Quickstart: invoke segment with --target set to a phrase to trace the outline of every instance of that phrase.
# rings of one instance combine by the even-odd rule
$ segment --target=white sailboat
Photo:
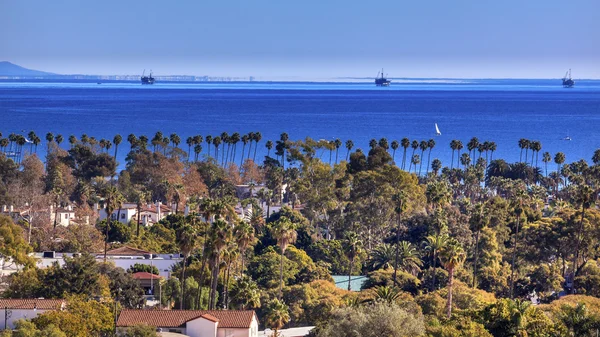
[[[436,135],[439,136],[441,135],[441,133],[437,124],[438,123],[435,123]]]

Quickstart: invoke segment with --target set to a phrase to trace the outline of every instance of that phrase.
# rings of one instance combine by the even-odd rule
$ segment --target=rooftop
[[[123,246],[118,248],[107,251],[107,255],[118,256],[141,256],[153,254],[151,252],[127,246]]]
[[[144,324],[157,327],[181,327],[187,322],[201,317],[219,323],[219,328],[249,328],[255,315],[254,311],[220,310],[204,311],[194,310],[123,310],[119,316],[116,326],[125,327],[140,324]]]
[[[149,280],[162,279],[163,277],[151,273],[145,272],[135,272],[137,273],[133,273],[132,276],[134,279],[143,280]]]
[[[0,299],[0,308],[17,309],[29,309],[52,310],[59,310],[63,308],[65,304],[65,300],[59,299]]]

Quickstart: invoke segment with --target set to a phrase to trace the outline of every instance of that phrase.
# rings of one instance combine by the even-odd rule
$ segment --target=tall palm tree
[[[127,138],[127,140],[130,144],[130,149],[133,149],[138,143],[138,138],[133,134],[129,134]],[[73,137],[75,140],[76,143],[76,139],[74,135]],[[74,145],[74,143],[71,144]]]
[[[517,253],[518,249],[519,237],[520,223],[521,217],[524,212],[523,206],[526,201],[527,195],[525,191],[521,189],[518,189],[513,197],[513,207],[516,218],[515,227],[514,241],[513,246],[511,266],[510,291],[510,298],[513,299],[514,297],[514,282],[515,278],[516,258]]]
[[[223,149],[221,157],[221,165],[225,167],[225,163],[226,151],[230,150],[229,149],[229,134],[226,132],[222,132],[220,136],[221,141],[223,144]],[[225,149],[225,145],[227,145],[227,150]],[[217,155],[217,157],[217,163],[219,160]],[[213,143],[214,145],[214,140]]]
[[[232,264],[237,260],[239,253],[238,247],[234,244],[230,243],[222,252],[223,261],[226,267],[224,274],[224,294],[223,301],[224,305],[223,306],[225,310],[229,310],[229,289],[231,269]]]
[[[197,163],[200,154],[202,150],[202,145],[198,144],[194,146],[195,160]]]
[[[387,151],[389,148],[389,144],[387,138],[384,137],[379,140],[378,145],[383,148]]]
[[[153,146],[153,152],[156,152],[159,145],[162,144],[164,137],[161,131],[157,131],[151,141],[151,143]]]
[[[234,132],[230,137],[230,142],[232,146],[231,157],[231,159],[229,160],[231,163],[235,163],[235,159],[237,150],[237,145],[239,142],[241,138],[240,139],[240,135],[238,132]]]
[[[451,318],[452,310],[452,291],[454,278],[454,274],[455,270],[463,264],[466,258],[466,255],[463,249],[458,242],[454,240],[450,240],[448,245],[441,251],[440,258],[443,265],[448,272],[448,283],[447,310],[447,318]]]
[[[544,152],[543,154],[543,158],[542,160],[545,165],[545,175],[547,178],[548,174],[548,163],[553,160],[552,159],[551,154],[548,152]]]
[[[264,316],[265,325],[273,330],[273,336],[280,336],[278,331],[285,326],[290,319],[289,309],[287,305],[282,301],[278,299],[274,299],[268,303],[266,307],[266,312]]]
[[[434,139],[429,139],[428,144],[428,146],[427,146],[429,150],[428,155],[427,166],[427,170],[426,174],[428,174],[430,165],[430,157],[432,149],[435,147],[436,143]]]
[[[450,147],[452,151],[451,168],[451,169],[453,168],[454,154],[455,150],[456,152],[457,146],[457,140],[452,140],[450,143]]]
[[[372,150],[373,149],[378,145],[378,143],[376,139],[371,139],[369,142],[369,146]]]
[[[245,148],[248,143],[250,140],[249,136],[246,134],[241,137],[242,144],[243,143],[241,159],[240,163],[240,167],[243,165],[244,159]]]
[[[339,148],[341,147],[342,143],[340,139],[338,138],[339,139],[335,139],[334,143],[336,151],[335,159],[335,163],[338,164],[338,160]]]
[[[254,163],[256,160],[256,153],[258,145],[258,143],[262,140],[262,136],[261,132],[255,132],[254,135],[255,146],[254,150],[253,159]]]
[[[461,154],[462,153],[460,153],[463,148],[463,144],[462,141],[458,140],[456,142],[457,158],[459,158]]]
[[[351,280],[352,272],[354,261],[357,255],[359,255],[362,251],[362,242],[359,237],[357,233],[353,232],[348,232],[343,242],[343,246],[344,252],[346,256],[349,260],[349,265],[348,284],[347,288],[349,292],[351,289]]]
[[[424,158],[424,153],[428,148],[428,142],[423,140],[423,141],[420,142],[419,147],[421,151],[421,153],[420,158]],[[419,176],[421,175],[422,165],[423,161],[421,161],[419,168]]]
[[[347,150],[346,161],[350,160],[349,159],[349,154],[352,149],[354,146],[354,144],[352,140],[348,140],[345,142],[345,146]]]
[[[490,156],[490,161],[493,160],[493,154],[497,149],[497,144],[495,142],[491,141],[489,144]]]
[[[471,157],[471,158],[475,158],[476,153],[475,152],[478,148],[480,143],[477,137],[472,137],[467,144],[467,148]]]
[[[414,154],[411,160],[411,165],[414,165],[414,172],[416,175],[417,171],[417,166],[421,161],[420,156],[418,154]],[[409,171],[410,173],[410,169],[409,167]]]
[[[180,310],[184,309],[183,308],[185,295],[185,273],[186,269],[187,261],[191,253],[195,249],[197,238],[197,229],[195,225],[194,227],[195,222],[191,221],[191,217],[188,217],[185,224],[179,228],[176,232],[176,237],[178,246],[180,251],[183,256],[182,266],[181,289]]]
[[[268,140],[265,145],[266,149],[267,147],[268,152],[267,156],[270,156],[270,152],[273,147],[273,142],[270,140]]]
[[[572,268],[572,280],[576,277],[578,272],[580,268],[578,264],[579,259],[580,255],[580,247],[583,240],[584,222],[586,210],[595,205],[596,200],[598,192],[593,190],[589,185],[577,185],[576,192],[574,198],[574,202],[577,206],[581,207],[581,215],[576,234],[576,240],[575,253],[573,257]]]
[[[240,272],[243,273],[244,271],[245,254],[249,246],[256,242],[255,231],[253,226],[249,223],[245,221],[240,221],[234,229],[234,236],[240,250],[241,256],[241,268]]]
[[[114,136],[113,141],[113,142],[115,146],[115,152],[114,157],[116,161],[118,150],[118,146],[121,144],[122,140],[122,136],[119,134],[118,134]]]
[[[211,135],[207,135],[205,138],[205,142],[208,144],[208,148],[207,146],[208,152],[207,154],[210,158],[210,149],[212,144],[213,138]]]
[[[472,287],[476,288],[477,284],[477,272],[479,253],[479,245],[480,233],[482,229],[486,227],[489,223],[489,218],[483,203],[479,203],[475,205],[469,221],[470,226],[471,224],[471,230],[475,232],[475,246],[473,272],[473,282]]]
[[[109,185],[104,189],[103,193],[104,201],[104,205],[106,212],[107,216],[106,221],[105,235],[104,256],[104,264],[107,260],[107,252],[109,236],[110,225],[112,221],[112,214],[118,204],[118,200],[121,196],[121,195],[117,188],[111,185]]]
[[[170,142],[176,147],[178,148],[179,144],[181,143],[181,139],[180,136],[175,133],[171,133],[169,137]]]
[[[69,145],[70,143],[71,148],[73,148],[77,142],[77,139],[75,135],[70,135],[68,139]]]
[[[188,161],[189,163],[191,152],[191,148],[193,144],[194,146],[194,141],[193,137],[190,136],[186,138],[186,143],[188,146]]]
[[[404,171],[405,167],[406,157],[407,150],[411,143],[409,139],[405,137],[401,139],[401,145],[403,148],[403,154],[402,167],[401,167]]]
[[[141,149],[146,150],[147,148],[148,143],[149,139],[148,137],[144,135],[140,135],[138,139],[137,145],[139,145]],[[82,140],[83,142],[83,139]]]
[[[212,275],[210,299],[209,306],[209,310],[214,310],[216,306],[216,298],[220,264],[221,252],[229,243],[231,239],[231,227],[227,222],[221,219],[218,219],[212,223],[210,244],[212,249],[213,261]]]
[[[559,173],[560,175],[562,163],[563,164],[565,162],[566,158],[565,154],[563,152],[559,152],[555,154],[554,161],[557,165],[557,173]]]
[[[411,148],[413,149],[412,153],[409,167],[408,172],[410,172],[412,167],[412,164],[414,164],[415,152],[419,147],[419,142],[415,140],[413,140],[411,144]]]
[[[219,136],[215,136],[212,141],[213,145],[215,148],[214,156],[215,160],[217,163],[218,165],[219,151],[219,146],[221,145],[222,141],[222,140]]]
[[[518,140],[518,145],[520,149],[520,162],[523,162],[522,157],[523,151],[527,146],[528,148],[528,140],[524,138],[522,138]]]
[[[431,235],[427,236],[424,243],[425,247],[425,251],[430,253],[432,257],[433,277],[432,283],[432,287],[431,291],[434,291],[436,286],[436,270],[435,270],[440,251],[444,249],[448,243],[449,239],[449,235],[441,233],[443,234],[439,234]]]
[[[64,140],[63,136],[60,134],[59,134],[55,137],[55,141],[56,141],[58,146],[60,146],[60,145]],[[38,136],[34,137],[35,138]]]
[[[391,147],[393,151],[393,155],[392,155],[394,163],[395,163],[395,153],[398,148],[399,148],[400,144],[397,140],[393,140],[391,143]]]
[[[50,132],[48,132],[45,137],[47,141],[48,145],[49,148],[50,143],[52,143],[54,139],[54,135]]]
[[[297,238],[297,233],[295,229],[295,224],[291,220],[284,216],[282,216],[279,220],[272,224],[272,227],[270,228],[272,237],[276,240],[281,252],[280,265],[280,283],[279,298],[281,298],[283,294],[283,258],[285,251],[289,245],[294,243]]]

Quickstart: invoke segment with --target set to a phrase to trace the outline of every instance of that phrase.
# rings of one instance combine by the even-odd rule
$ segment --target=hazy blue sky
[[[241,76],[297,76],[301,78],[320,78],[340,76],[375,76],[379,68],[384,67],[390,77],[524,77],[537,78],[560,77],[571,67],[575,78],[600,78],[600,0],[381,0],[377,1],[351,0],[239,0],[150,1],[114,0],[90,1],[0,0],[0,58],[31,68],[59,73],[120,74],[136,74],[151,67],[157,75],[175,74]]]

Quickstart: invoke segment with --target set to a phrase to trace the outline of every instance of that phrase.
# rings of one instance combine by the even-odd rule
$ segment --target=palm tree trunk
[[[404,148],[403,155],[402,164],[402,168],[404,171],[405,167],[406,155],[407,148]]]
[[[250,155],[252,146],[252,141],[250,141],[249,144],[249,150],[247,155],[247,159],[250,159]]]
[[[254,149],[253,160],[255,162],[256,155],[258,144],[256,144]]]
[[[353,264],[354,258],[350,259],[349,273],[348,278],[348,285],[347,290],[350,291],[351,291],[351,277],[353,268]]]
[[[476,234],[475,256],[474,263],[473,283],[472,286],[474,288],[476,287],[477,283],[476,278],[477,280],[477,274],[478,254],[478,249],[480,233],[480,230],[478,230]]]
[[[452,170],[453,167],[454,153],[454,148],[452,151],[451,167]]]
[[[141,210],[141,206],[139,203],[137,206],[137,224],[136,235],[139,239],[140,231],[140,226]]]
[[[516,255],[518,243],[519,224],[520,222],[520,214],[517,219],[516,226],[516,230],[513,249],[511,267],[511,272],[510,293],[510,298],[513,299],[514,297],[514,279],[515,269]]]
[[[430,159],[431,151],[432,149],[430,148],[428,155],[428,159],[427,163],[426,174],[428,174],[430,166]]]
[[[230,273],[231,263],[229,263],[227,268],[225,286],[225,291],[224,306],[227,311],[229,308],[229,287]]]
[[[447,318],[451,319],[452,309],[452,290],[453,286],[454,268],[449,269],[448,288],[447,307]]]
[[[435,291],[436,277],[436,252],[437,251],[433,250],[433,259],[432,263],[433,269],[432,288],[431,291]]]
[[[183,263],[182,273],[181,284],[181,291],[180,308],[178,309],[183,310],[184,305],[185,291],[185,274],[187,258],[188,257],[184,256]]]
[[[244,157],[245,150],[246,144],[244,143],[243,145],[242,152],[241,156],[240,167],[243,165]]]
[[[280,260],[280,282],[279,297],[280,301],[282,298],[283,278],[283,256],[284,252],[282,249]]]
[[[398,266],[399,252],[399,248],[400,228],[400,217],[398,213],[397,220],[396,243],[395,253],[394,270],[393,279],[395,286],[397,283],[397,272]]]
[[[577,233],[576,242],[575,252],[572,265],[573,265],[572,277],[574,281],[578,268],[577,265],[579,258],[579,252],[581,241],[581,237],[584,227],[584,223],[585,211],[586,209],[584,205],[582,205],[582,213],[579,226]]]
[[[213,278],[211,286],[211,297],[210,301],[209,310],[214,310],[216,305],[216,297],[218,281],[220,259],[218,254],[220,254],[219,252],[215,252],[217,253],[217,257],[215,259],[215,265],[213,268]]]
[[[197,305],[199,310],[201,310],[201,304],[203,288],[204,278],[204,274],[207,260],[206,255],[206,233],[205,231],[204,236],[202,252],[201,273],[200,271],[199,288],[197,294]]]

